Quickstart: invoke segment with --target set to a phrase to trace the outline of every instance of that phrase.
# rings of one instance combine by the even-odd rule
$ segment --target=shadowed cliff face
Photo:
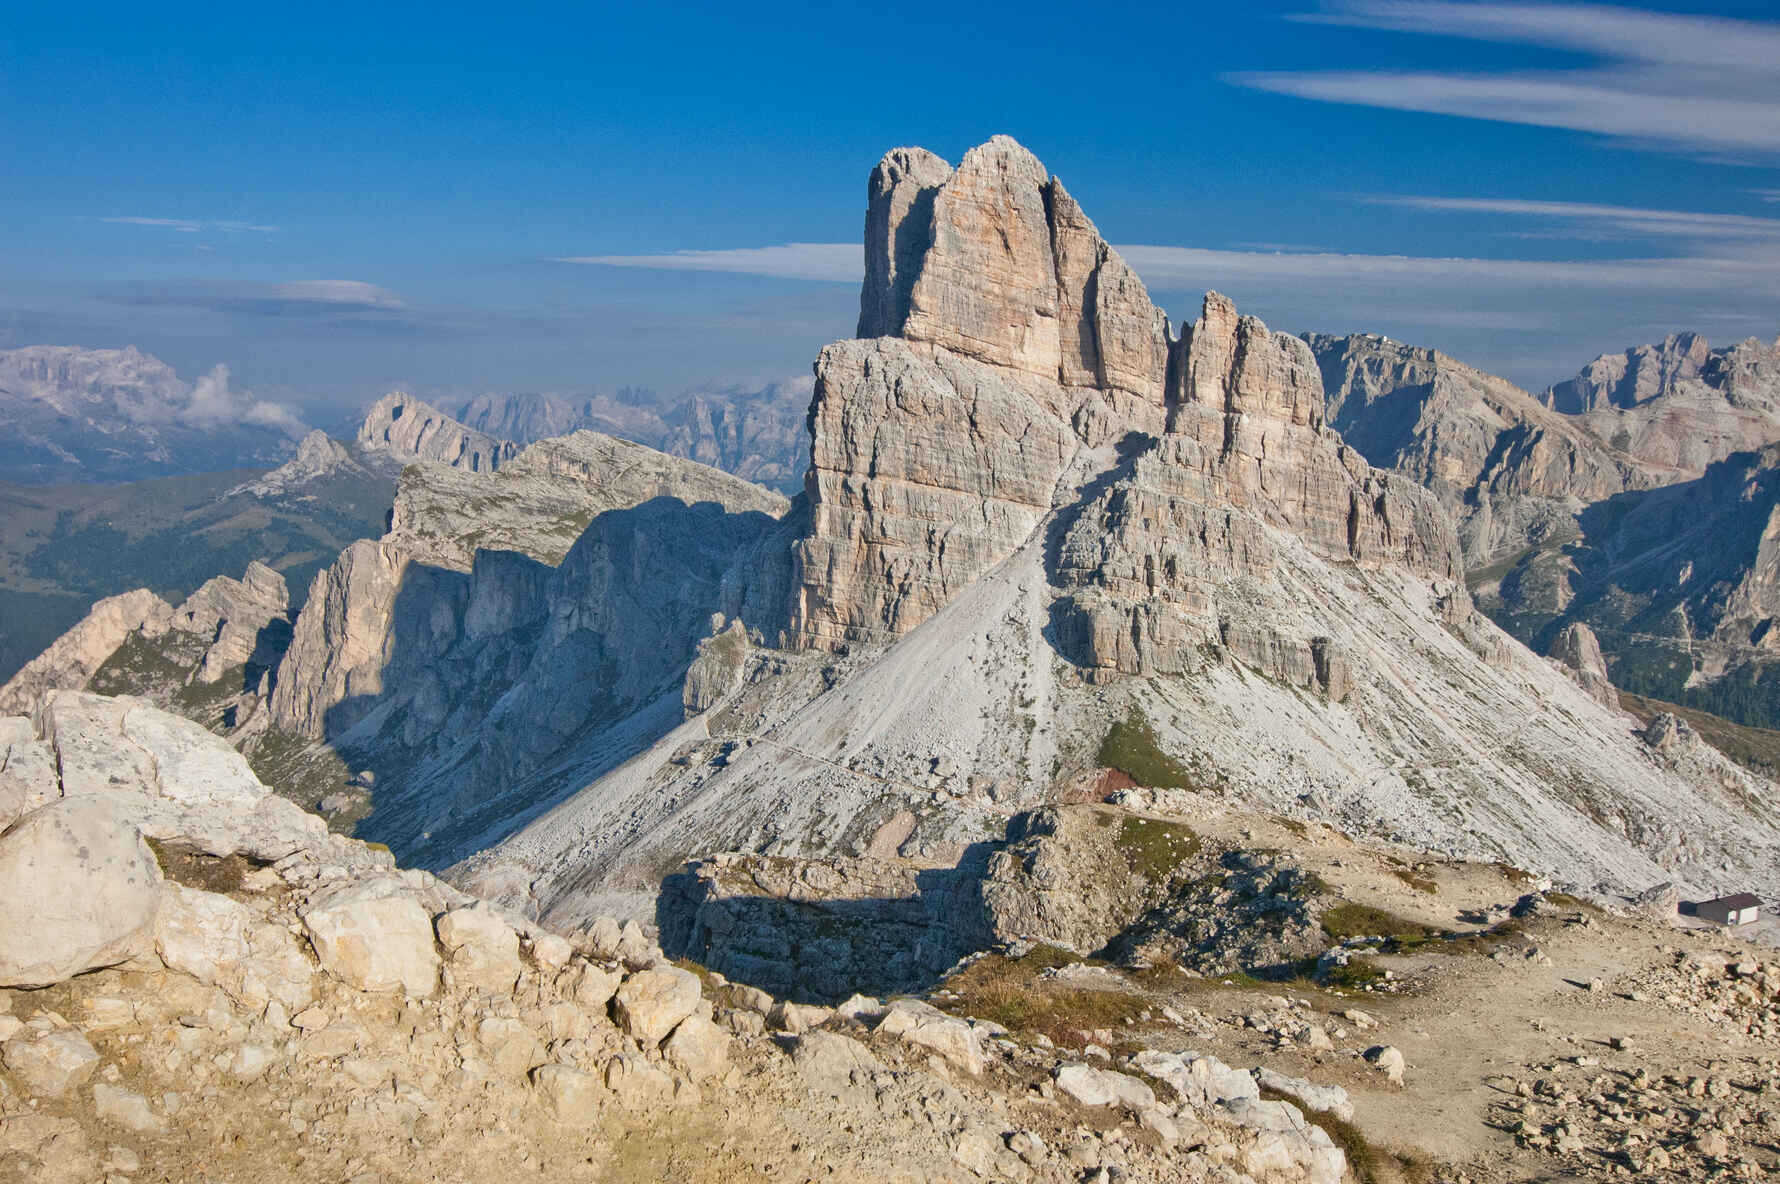
[[[1540,399],[1441,354],[1372,336],[1307,336],[1324,373],[1331,421],[1374,463],[1392,468],[1431,488],[1457,520],[1480,604],[1517,637],[1544,653],[1575,623],[1593,626],[1613,678],[1626,689],[1729,713],[1744,723],[1776,724],[1773,583],[1766,554],[1773,506],[1771,440],[1780,435],[1780,353],[1754,340],[1717,352],[1692,333],[1598,359]]]
[[[423,864],[447,862],[500,837],[531,809],[551,803],[516,789],[565,753],[587,756],[586,743],[667,698],[677,703],[685,670],[724,602],[724,575],[739,552],[759,542],[776,524],[766,515],[662,498],[597,516],[558,567],[510,552],[479,551],[468,574],[409,558],[387,542],[351,548],[327,579],[342,592],[322,686],[337,688],[337,700],[321,708],[320,735],[356,768],[374,774],[375,808],[359,832]],[[292,653],[300,666],[316,638],[301,622]],[[282,685],[274,704],[292,717],[304,710]],[[631,746],[651,740],[660,728],[630,738]]]

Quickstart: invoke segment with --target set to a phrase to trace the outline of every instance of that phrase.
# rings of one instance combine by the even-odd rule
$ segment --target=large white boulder
[[[913,1000],[898,1000],[891,1004],[876,1031],[928,1049],[973,1076],[981,1076],[985,1063],[977,1032],[965,1021],[946,1015],[930,1005]]]
[[[146,949],[161,890],[161,875],[153,853],[114,803],[101,798],[64,798],[30,813],[0,839],[0,987],[40,987],[54,984],[87,970],[115,965]]]
[[[156,950],[165,964],[208,985],[221,987],[234,1001],[256,1012],[275,999],[288,1011],[299,1010],[314,999],[313,966],[290,933],[282,926],[269,923],[253,910],[228,897],[169,882],[165,890],[155,929]]]
[[[484,903],[448,910],[439,917],[435,927],[439,941],[449,954],[451,971],[456,985],[493,993],[506,993],[512,990],[521,971],[518,934],[505,919]]]
[[[669,965],[637,972],[625,979],[615,995],[616,1015],[628,1033],[648,1047],[657,1045],[696,1009],[701,999],[700,983],[694,973]]]
[[[356,989],[375,992],[401,991],[412,997],[429,998],[437,989],[440,962],[431,919],[403,880],[394,876],[382,876],[349,884],[317,898],[302,912],[302,920],[324,970]]]

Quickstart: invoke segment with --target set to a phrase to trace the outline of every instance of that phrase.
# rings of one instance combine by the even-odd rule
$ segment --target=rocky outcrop
[[[220,575],[205,583],[173,611],[172,628],[211,639],[193,676],[199,683],[214,683],[229,669],[251,664],[264,672],[280,658],[288,637],[289,594],[283,575],[259,561],[253,561],[239,580]]]
[[[426,460],[477,473],[494,471],[518,454],[520,448],[510,441],[497,439],[466,427],[442,411],[408,395],[395,391],[381,398],[367,412],[356,437],[360,449],[389,454],[403,461]]]
[[[636,442],[664,453],[723,470],[748,481],[789,494],[801,489],[810,451],[806,422],[810,392],[807,376],[754,388],[738,387],[696,391],[678,399],[659,399],[647,390],[623,389],[616,394],[574,400],[543,394],[492,394],[475,397],[460,408],[456,418],[478,431],[525,445],[585,429]]]
[[[1462,564],[1449,522],[1424,488],[1373,468],[1322,426],[1322,395],[1316,366],[1305,343],[1237,314],[1228,299],[1208,294],[1201,318],[1184,333],[1168,433],[1151,449],[1133,458],[1076,516],[1061,539],[1054,578],[1068,596],[1059,618],[1066,652],[1093,672],[1181,674],[1197,665],[1205,645],[1219,645],[1297,685],[1329,685],[1313,650],[1314,635],[1295,638],[1279,634],[1280,617],[1254,612],[1252,581],[1271,582],[1278,569],[1282,533],[1327,561],[1392,567],[1450,583],[1462,575]]]
[[[1591,628],[1580,622],[1571,622],[1560,631],[1548,652],[1591,696],[1611,708],[1618,709],[1619,697],[1609,678],[1607,667],[1598,639]]]
[[[0,888],[7,905],[0,913],[0,987],[39,987],[51,985],[89,969],[117,964],[144,950],[142,939],[154,922],[160,873],[152,853],[108,797],[89,795],[62,798],[32,811],[0,837]]]
[[[1543,541],[1567,538],[1582,506],[1628,489],[1649,487],[1668,479],[1666,471],[1644,465],[1507,381],[1469,367],[1436,350],[1413,347],[1372,334],[1341,337],[1305,334],[1323,374],[1328,422],[1373,465],[1400,472],[1433,491],[1457,524],[1467,562],[1479,567]]]
[[[94,674],[134,632],[157,638],[173,625],[174,610],[158,596],[145,588],[97,601],[86,617],[21,669],[0,689],[0,714],[22,715],[46,691],[54,689],[84,689]]]
[[[796,547],[789,641],[798,647],[833,648],[855,640],[883,640],[907,633],[1021,544],[1050,510],[1057,481],[1077,447],[1064,391],[1054,383],[943,352],[926,355],[902,340],[884,338],[831,344],[819,357],[812,420],[815,444],[809,482],[812,528]]]
[[[867,277],[861,296],[860,338],[828,347],[817,361],[810,477],[813,528],[798,548],[790,642],[823,649],[905,634],[1019,545],[1052,507],[1057,483],[1085,436],[1096,446],[1132,431],[1160,433],[1170,337],[1167,318],[1062,187],[1029,152],[1004,136],[970,151],[955,173],[923,149],[895,149],[875,169],[868,186]]]
[[[381,451],[347,447],[319,430],[308,432],[299,443],[294,457],[275,469],[229,490],[224,496],[231,498],[246,494],[261,499],[277,499],[303,495],[318,483],[352,481],[379,483],[395,479],[405,459],[393,450]]]
[[[1753,338],[1716,351],[1697,333],[1681,333],[1590,362],[1577,377],[1549,388],[1541,398],[1545,405],[1574,417],[1599,439],[1666,474],[1664,484],[1701,475],[1708,466],[1736,452],[1757,449],[1780,438],[1780,339],[1770,344]]]

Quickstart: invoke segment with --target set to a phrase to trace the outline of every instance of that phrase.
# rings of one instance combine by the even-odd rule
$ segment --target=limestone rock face
[[[909,316],[911,292],[933,238],[933,202],[939,188],[952,174],[951,166],[935,154],[920,148],[897,148],[886,154],[870,175],[865,230],[866,256],[857,338],[898,335]]]
[[[1323,375],[1329,423],[1373,465],[1398,471],[1432,490],[1457,523],[1468,562],[1479,566],[1543,540],[1567,534],[1581,505],[1630,489],[1649,487],[1667,478],[1507,381],[1469,367],[1435,350],[1413,347],[1370,334],[1341,337],[1306,334]]]
[[[683,688],[682,701],[687,717],[691,718],[715,705],[739,686],[744,674],[750,645],[743,623],[737,618],[724,629],[699,645],[698,653],[688,669]]]
[[[1609,707],[1617,708],[1619,704],[1618,694],[1608,677],[1606,663],[1597,636],[1585,623],[1571,622],[1560,631],[1551,648],[1550,656],[1562,665],[1590,695]]]
[[[240,580],[219,576],[207,581],[173,612],[172,627],[212,639],[194,676],[201,683],[215,683],[228,668],[253,663],[264,670],[279,657],[286,634],[289,594],[283,575],[258,560],[251,562]]]
[[[885,338],[832,344],[819,357],[812,419],[815,443],[810,478],[812,527],[794,548],[794,590],[789,637],[798,646],[820,648],[896,636],[916,626],[1025,540],[1051,506],[1055,484],[1076,447],[1065,394],[1055,383],[941,351],[928,356],[901,340]]]
[[[471,430],[442,411],[400,392],[391,392],[371,407],[359,429],[357,443],[364,450],[388,453],[400,459],[433,461],[477,473],[494,471],[518,454],[518,445]]]
[[[219,856],[241,853],[269,862],[322,843],[327,832],[322,820],[272,793],[256,779],[240,752],[198,724],[127,697],[112,698],[80,692],[51,691],[34,707],[34,720],[0,720],[0,738],[9,738],[9,767],[30,780],[19,800],[24,810],[59,798],[94,797],[106,800],[143,835]],[[7,779],[0,778],[0,794],[8,789]]]
[[[129,635],[139,631],[148,636],[159,636],[169,628],[174,611],[166,602],[145,588],[97,601],[86,617],[18,671],[0,690],[0,715],[24,715],[43,692],[54,689],[83,690],[96,671],[108,660]]]
[[[521,971],[518,937],[510,925],[490,908],[470,907],[450,910],[437,919],[436,928],[439,941],[449,954],[453,977],[459,985],[496,993],[511,991]]]
[[[65,798],[36,810],[0,837],[0,896],[7,904],[0,912],[0,987],[38,987],[50,985],[88,969],[114,965],[141,951],[144,936],[153,925],[162,879],[154,857],[123,810],[103,797]]]
[[[968,153],[955,173],[924,150],[899,149],[886,156],[871,176],[866,231],[867,274],[862,293],[859,337],[895,336],[1068,385],[1121,389],[1159,403],[1168,349],[1168,324],[1128,266],[1106,243],[1062,186],[1031,153],[1006,136],[998,136]]]
[[[1752,338],[1716,351],[1697,333],[1681,333],[1590,362],[1577,377],[1549,388],[1541,398],[1546,406],[1572,417],[1601,440],[1667,475],[1663,483],[1699,475],[1707,466],[1736,452],[1758,448],[1780,438],[1780,338],[1771,343]]]
[[[1405,570],[1450,583],[1462,577],[1462,562],[1450,523],[1427,491],[1407,480],[1376,470],[1321,426],[1321,392],[1315,362],[1304,343],[1235,313],[1228,300],[1213,292],[1206,297],[1203,315],[1183,336],[1180,400],[1173,405],[1169,432],[1154,447],[1133,458],[1077,516],[1062,540],[1054,577],[1070,596],[1060,618],[1066,653],[1094,671],[1185,673],[1197,664],[1202,645],[1219,645],[1284,681],[1340,692],[1347,677],[1334,671],[1329,640],[1280,634],[1281,618],[1255,619],[1252,585],[1271,583],[1280,568],[1281,531],[1324,560]]]

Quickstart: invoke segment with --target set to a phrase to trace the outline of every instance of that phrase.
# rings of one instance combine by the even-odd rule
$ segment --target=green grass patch
[[[1169,878],[1183,862],[1197,854],[1203,845],[1199,836],[1186,825],[1131,816],[1122,818],[1114,844],[1134,872],[1152,883],[1159,883]]]
[[[1374,936],[1401,939],[1426,939],[1437,935],[1437,931],[1378,908],[1351,902],[1344,902],[1327,910],[1321,918],[1321,926],[1326,936],[1337,942],[1357,937]]]
[[[1140,712],[1134,708],[1126,719],[1113,724],[1098,749],[1095,762],[1102,767],[1114,769],[1132,778],[1138,786],[1152,788],[1196,788],[1186,768],[1162,751],[1152,728]]]
[[[1042,1034],[1058,1046],[1080,1048],[1085,1042],[1081,1033],[1099,1029],[1121,1029],[1127,1019],[1135,1020],[1145,1006],[1144,996],[1116,989],[1099,990],[1071,987],[1038,980],[1044,971],[1084,960],[1056,947],[1040,946],[1018,960],[989,954],[945,981],[945,1007],[950,1012],[997,1023],[1028,1039]]]

